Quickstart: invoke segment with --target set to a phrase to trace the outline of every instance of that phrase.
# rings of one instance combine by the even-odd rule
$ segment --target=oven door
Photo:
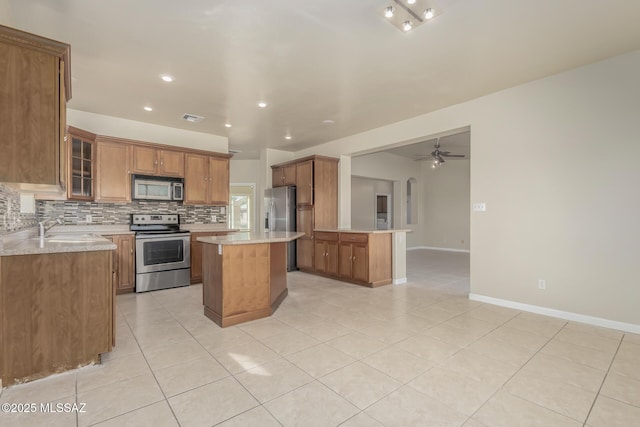
[[[136,273],[145,273],[172,270],[190,268],[190,234],[138,234],[136,237]]]

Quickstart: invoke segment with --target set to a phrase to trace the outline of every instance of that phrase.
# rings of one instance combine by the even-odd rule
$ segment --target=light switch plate
[[[486,210],[486,203],[482,202],[478,202],[480,203],[473,203],[472,208],[474,212],[485,212]]]

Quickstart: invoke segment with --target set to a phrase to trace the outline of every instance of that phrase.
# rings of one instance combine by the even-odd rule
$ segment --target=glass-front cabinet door
[[[67,142],[69,145],[69,178],[67,195],[68,199],[87,200],[94,200],[94,162],[95,134],[80,129],[68,127]]]

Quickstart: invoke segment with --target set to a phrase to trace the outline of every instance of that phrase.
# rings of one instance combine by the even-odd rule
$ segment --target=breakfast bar
[[[203,243],[202,263],[203,267],[203,294],[204,314],[221,327],[225,327],[261,318],[270,316],[287,295],[286,266],[286,243],[305,235],[301,232],[271,232],[259,234],[243,233],[223,236],[197,237],[198,241]]]

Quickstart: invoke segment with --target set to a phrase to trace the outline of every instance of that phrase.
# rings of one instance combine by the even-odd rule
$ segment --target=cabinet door
[[[163,176],[171,176],[183,178],[184,176],[184,153],[176,151],[165,150],[161,150],[159,155],[160,161],[159,170],[159,174]]]
[[[316,240],[314,246],[314,261],[315,271],[317,272],[326,273],[326,242]]]
[[[279,167],[275,167],[277,168],[272,168],[272,186],[273,188],[283,186],[284,184],[283,169]]]
[[[156,175],[158,171],[158,150],[154,148],[133,145],[132,148],[132,169],[133,173],[147,175]]]
[[[313,167],[313,202],[315,209],[315,228],[337,228],[338,208],[337,210],[338,192],[338,184],[337,180],[338,174],[338,164],[333,161],[325,159],[315,159]]]
[[[296,167],[297,204],[306,204],[310,205],[313,204],[313,160],[298,163]]]
[[[67,137],[68,144],[65,152],[69,155],[68,164],[69,164],[68,171],[69,173],[67,191],[67,198],[71,200],[94,200],[95,191],[94,188],[94,167],[95,135],[85,131],[70,127]]]
[[[300,269],[306,269],[308,270],[313,268],[314,243],[313,236],[313,207],[309,206],[303,206],[298,208],[297,213],[297,231],[305,233],[306,234],[297,240],[297,264]]]
[[[210,192],[209,203],[216,205],[222,205],[227,206],[229,203],[229,159],[225,158],[211,157],[209,160],[209,184]]]
[[[8,43],[3,40],[0,45],[0,182],[9,182],[43,184],[59,184],[59,159],[60,140],[59,124],[61,103],[59,97],[65,95],[59,93],[59,59],[53,55]]]
[[[367,244],[352,244],[352,279],[360,281],[367,282],[369,281],[368,270]]]
[[[125,144],[101,141],[96,141],[96,200],[100,201],[117,202],[126,202],[131,201],[131,182],[129,166],[130,154],[130,146]]]
[[[208,176],[209,172],[208,167],[208,157],[200,155],[190,154],[186,154],[185,159],[185,198],[184,203],[189,204],[206,205],[208,201]]]
[[[340,242],[338,250],[338,276],[348,278],[352,278],[352,245],[349,243],[344,243]]]
[[[283,185],[296,185],[297,180],[296,175],[296,166],[297,165],[293,164],[291,165],[283,166],[282,169]]]
[[[327,255],[326,258],[326,268],[325,272],[330,275],[337,276],[338,274],[338,253],[339,251],[338,246],[338,242],[327,242],[325,250]]]
[[[134,252],[135,244],[135,240],[133,235],[111,235],[106,237],[116,244],[115,256],[114,258],[115,264],[113,268],[116,274],[116,282],[115,286],[117,294],[131,292],[135,289],[135,256]]]

